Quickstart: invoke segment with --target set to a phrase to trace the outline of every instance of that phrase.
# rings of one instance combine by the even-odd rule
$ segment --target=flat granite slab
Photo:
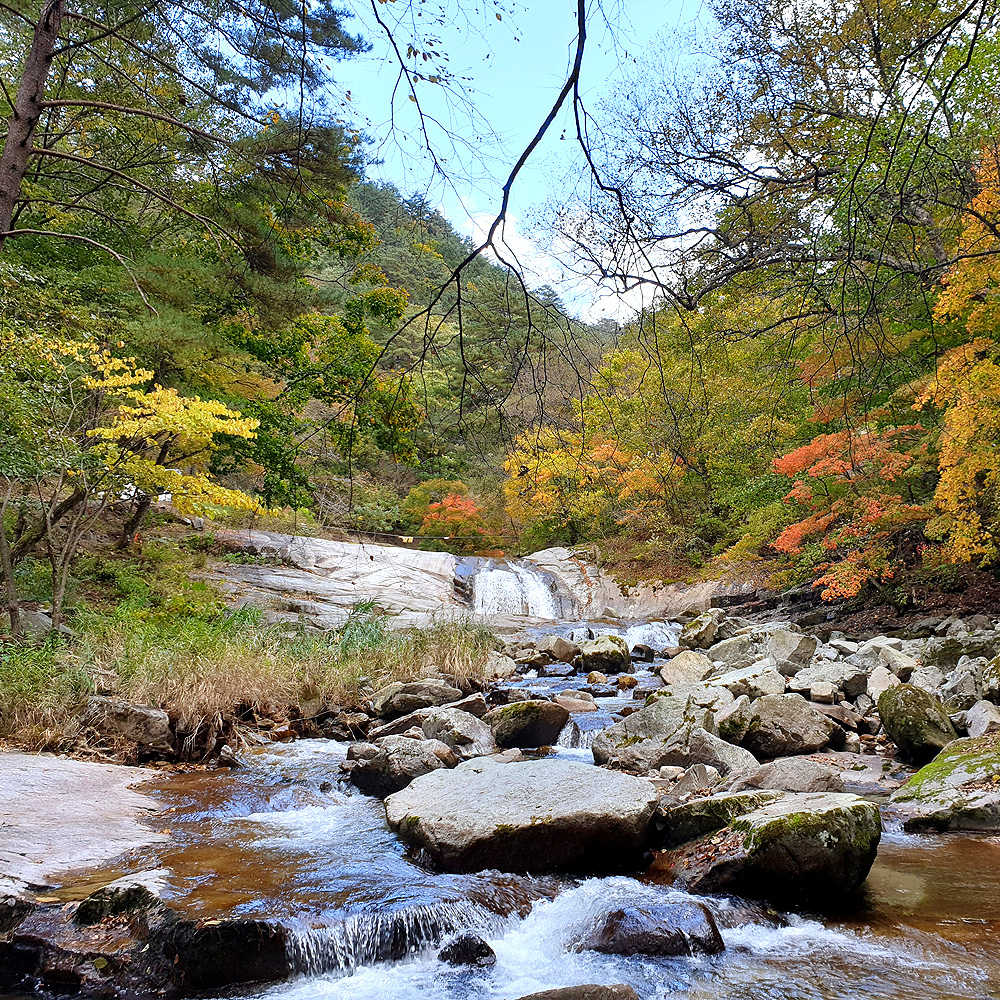
[[[132,849],[169,839],[142,823],[160,808],[154,799],[131,788],[157,773],[149,769],[96,763],[52,756],[0,751],[0,894],[20,894],[26,889],[45,889],[57,884],[53,878],[63,872],[97,867]]]

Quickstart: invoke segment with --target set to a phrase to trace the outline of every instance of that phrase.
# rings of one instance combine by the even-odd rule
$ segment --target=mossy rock
[[[761,790],[718,795],[694,800],[666,811],[656,824],[658,828],[662,828],[662,847],[672,848],[729,826],[736,819],[782,797],[782,792]]]
[[[879,714],[884,728],[903,755],[918,763],[924,763],[935,757],[941,750],[958,737],[945,706],[936,698],[921,688],[908,684],[900,684],[884,691],[878,701]]]
[[[555,743],[569,718],[569,711],[554,702],[538,700],[526,700],[511,703],[493,710],[484,717],[484,721],[489,725],[495,742],[502,748],[532,748]]]
[[[695,893],[722,893],[767,900],[787,906],[821,906],[853,894],[862,885],[875,859],[881,835],[881,819],[878,806],[859,797],[842,793],[784,793],[730,821],[729,825],[659,855],[648,877],[673,883]]]
[[[904,828],[908,831],[936,831],[957,830],[1000,831],[1000,734],[993,733],[981,737],[956,739],[930,762],[922,768],[891,796],[890,805],[903,819]]]

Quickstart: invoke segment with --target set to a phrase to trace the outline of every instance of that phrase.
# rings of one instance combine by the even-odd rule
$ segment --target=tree
[[[21,561],[39,552],[50,562],[52,582],[52,621],[58,628],[70,567],[82,537],[108,507],[123,501],[135,507],[124,531],[133,531],[156,495],[169,492],[178,510],[203,514],[220,507],[262,511],[257,499],[217,484],[206,474],[217,434],[253,438],[257,423],[215,401],[180,396],[176,391],[148,385],[152,373],[88,340],[27,334],[0,325],[0,434],[6,444],[0,457],[0,561],[7,609],[14,634],[20,633],[19,610],[14,572]]]

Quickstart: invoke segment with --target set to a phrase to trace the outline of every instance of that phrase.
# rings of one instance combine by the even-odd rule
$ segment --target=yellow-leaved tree
[[[14,570],[29,555],[48,559],[52,571],[52,627],[59,627],[70,567],[83,535],[111,505],[126,505],[124,540],[131,540],[154,498],[168,492],[179,510],[205,514],[218,507],[261,511],[258,499],[214,482],[207,471],[217,436],[253,439],[258,423],[217,401],[182,396],[172,389],[149,385],[153,373],[138,366],[132,358],[115,356],[108,347],[88,340],[30,334],[0,328],[0,471],[0,576],[12,632],[20,633],[20,612]]]
[[[934,311],[936,321],[963,325],[971,340],[944,353],[935,376],[917,398],[915,409],[933,404],[941,410],[942,419],[939,455],[939,481],[935,494],[936,516],[926,527],[927,536],[942,540],[945,557],[955,562],[976,561],[983,565],[995,560],[1000,550],[1000,375],[1000,240],[997,235],[1000,218],[1000,147],[993,146],[983,151],[978,170],[980,192],[969,206],[969,218],[959,240],[957,264],[949,271]]]

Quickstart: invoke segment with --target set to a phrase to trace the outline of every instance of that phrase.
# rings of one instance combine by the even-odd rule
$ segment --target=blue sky
[[[543,121],[564,81],[573,56],[576,33],[576,3],[571,0],[390,0],[376,4],[380,17],[391,25],[398,44],[448,54],[447,65],[469,100],[428,81],[417,85],[423,109],[440,124],[430,124],[433,144],[449,177],[442,180],[422,146],[415,106],[397,85],[398,65],[389,50],[387,37],[369,8],[358,2],[352,26],[372,42],[372,51],[335,67],[343,91],[337,98],[352,109],[373,141],[368,154],[383,160],[369,169],[369,177],[393,181],[404,193],[424,192],[464,234],[475,236],[493,219],[500,204],[501,186],[515,160]],[[585,102],[592,108],[623,85],[622,71],[652,44],[682,47],[685,33],[710,19],[699,0],[604,0],[601,8],[593,1],[581,84]],[[563,282],[558,262],[538,252],[530,239],[531,219],[547,199],[558,199],[579,159],[573,142],[559,138],[572,121],[565,114],[554,123],[545,142],[534,153],[513,189],[506,241],[522,257],[538,282],[550,280],[579,310],[595,319],[602,311],[589,304],[587,290]],[[428,75],[435,72],[435,60],[417,57],[416,63]]]

